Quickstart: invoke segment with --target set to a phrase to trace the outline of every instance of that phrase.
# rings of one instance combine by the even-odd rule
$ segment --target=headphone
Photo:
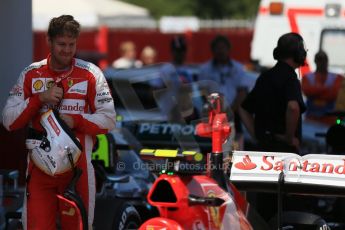
[[[307,52],[304,47],[304,42],[302,36],[296,33],[291,32],[283,35],[278,39],[277,47],[274,48],[273,52],[273,56],[275,60],[280,60],[288,58],[293,58],[294,62],[295,62],[301,66],[304,66],[307,53]]]

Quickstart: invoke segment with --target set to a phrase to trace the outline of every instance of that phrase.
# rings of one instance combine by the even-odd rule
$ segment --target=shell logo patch
[[[33,87],[35,91],[38,91],[42,89],[43,85],[44,85],[42,80],[37,80],[33,83]]]
[[[42,77],[40,78],[33,78],[31,84],[31,90],[33,94],[43,92],[53,86],[54,82],[53,78],[46,77]]]

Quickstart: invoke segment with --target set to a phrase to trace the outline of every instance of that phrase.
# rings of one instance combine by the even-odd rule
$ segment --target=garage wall
[[[0,0],[0,26],[1,30],[0,43],[0,69],[1,73],[0,80],[1,78],[0,91],[0,109],[2,110],[10,89],[17,79],[21,70],[32,62],[32,23],[31,0]],[[1,117],[2,122],[2,114]]]
[[[232,45],[232,49],[231,54],[233,58],[241,62],[246,63],[250,62],[250,46],[253,33],[253,29],[243,28],[230,28],[228,29],[223,29],[205,30],[194,32],[190,32],[182,34],[186,37],[188,49],[186,59],[186,63],[199,63],[207,61],[211,57],[210,42],[218,33],[228,37]],[[132,41],[136,44],[137,52],[137,56],[139,59],[140,53],[145,46],[149,45],[153,47],[158,51],[157,62],[169,62],[171,59],[170,46],[170,42],[176,34],[168,33],[163,33],[157,30],[132,29],[128,30],[123,30],[109,29],[107,38],[108,42],[107,45],[108,49],[107,58],[107,62],[110,64],[121,55],[119,49],[120,44],[124,41]],[[89,30],[82,30],[78,43],[78,51],[97,51],[99,42],[98,31],[97,29]],[[34,60],[37,61],[46,58],[49,50],[46,44],[46,33],[41,31],[36,31],[33,36],[34,52]],[[82,57],[83,59],[87,59],[86,57]]]
[[[0,26],[1,30],[0,43],[0,116],[0,154],[1,158],[0,163],[0,169],[17,169],[20,173],[20,182],[23,183],[24,179],[26,163],[25,138],[25,130],[18,130],[15,132],[9,132],[2,126],[2,111],[10,89],[16,81],[24,67],[31,63],[33,54],[32,49],[32,34],[31,23],[32,19],[31,6],[31,0],[0,0]]]

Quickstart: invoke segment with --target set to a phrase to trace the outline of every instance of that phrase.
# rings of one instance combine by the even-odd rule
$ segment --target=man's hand
[[[64,114],[60,114],[60,118],[67,124],[69,128],[73,129],[74,127],[74,121],[72,117],[72,116]]]
[[[300,149],[300,142],[298,138],[294,137],[292,141],[292,147],[293,145],[296,149]]]
[[[53,86],[47,90],[39,94],[39,98],[41,102],[46,104],[57,105],[61,100],[63,96],[63,90],[62,88],[55,85]]]
[[[300,143],[299,139],[295,137],[289,138],[285,135],[282,135],[276,134],[275,137],[280,140],[285,142],[290,145],[296,147],[294,148],[299,149],[300,147]]]

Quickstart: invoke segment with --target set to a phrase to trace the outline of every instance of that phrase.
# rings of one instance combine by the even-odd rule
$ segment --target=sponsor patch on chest
[[[74,99],[63,99],[62,103],[58,106],[51,106],[46,104],[41,108],[41,112],[43,112],[47,111],[52,108],[58,109],[60,113],[71,114],[83,114],[84,112],[85,106],[85,102],[84,100]]]
[[[21,86],[17,85],[15,85],[11,90],[9,94],[9,96],[16,96],[21,97],[23,94],[23,88]]]
[[[32,92],[33,94],[43,92],[50,88],[53,83],[54,83],[53,78],[33,78],[32,81]]]
[[[74,85],[71,78],[68,83],[69,88],[70,87],[67,92],[68,93],[75,94],[86,95],[87,93],[88,82],[86,81],[79,82],[75,84]]]

